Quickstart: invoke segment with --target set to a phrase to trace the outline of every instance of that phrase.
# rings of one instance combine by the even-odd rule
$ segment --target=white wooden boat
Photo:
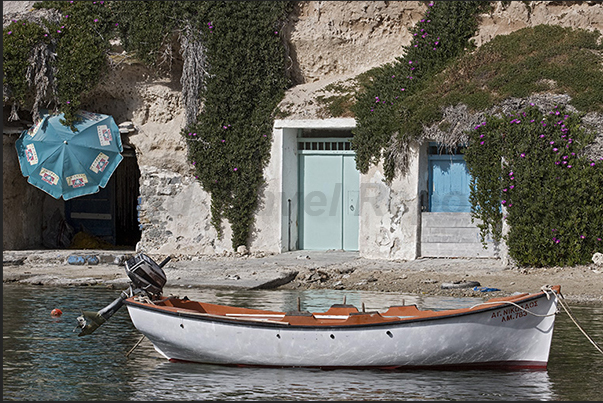
[[[286,367],[355,368],[440,368],[491,367],[546,369],[560,294],[560,286],[543,286],[539,292],[492,299],[469,308],[435,311],[418,309],[416,305],[393,306],[382,312],[358,310],[354,305],[335,304],[325,312],[285,312],[220,305],[175,297],[162,297],[162,290],[167,280],[162,268],[169,260],[169,256],[160,265],[142,253],[126,261],[126,272],[131,280],[130,287],[111,303],[97,312],[85,311],[78,318],[79,336],[91,334],[125,304],[135,327],[152,342],[156,350],[168,360],[230,365]]]
[[[325,312],[282,312],[220,305],[173,297],[152,299],[145,295],[132,295],[124,300],[134,326],[152,342],[156,350],[168,360],[244,366],[345,368],[436,368],[456,369],[471,367],[496,367],[530,369],[546,369],[548,361],[560,286],[545,286],[539,292],[492,299],[469,308],[435,311],[418,309],[416,305],[394,306],[382,312],[364,312],[351,305],[343,304],[334,305]]]

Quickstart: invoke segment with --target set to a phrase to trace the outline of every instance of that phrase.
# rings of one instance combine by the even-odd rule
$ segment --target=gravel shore
[[[271,289],[333,289],[364,290],[458,297],[498,297],[520,292],[537,292],[544,285],[560,285],[562,294],[569,303],[603,305],[603,267],[595,264],[569,267],[529,268],[504,267],[499,259],[483,258],[467,259],[463,258],[419,259],[411,261],[392,261],[361,258],[357,252],[327,251],[294,251],[280,254],[267,255],[263,254],[191,257],[185,256],[173,256],[163,269],[167,277],[166,287],[249,289],[256,288]],[[77,250],[38,250],[34,251],[3,251],[3,281],[5,285],[11,283],[34,284],[48,286],[98,285],[119,289],[126,288],[129,280],[125,272],[124,261],[134,255],[133,251]],[[167,256],[148,255],[159,263]],[[85,264],[72,264],[80,256]]]

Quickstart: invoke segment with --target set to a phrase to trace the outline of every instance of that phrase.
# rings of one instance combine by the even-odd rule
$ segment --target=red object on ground
[[[60,309],[56,308],[51,311],[51,316],[57,316],[57,317],[62,315],[62,311]]]

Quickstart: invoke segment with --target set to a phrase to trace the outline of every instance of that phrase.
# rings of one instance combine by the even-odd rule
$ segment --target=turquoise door
[[[462,155],[429,155],[429,181],[430,185],[429,212],[471,212],[471,206],[469,201],[470,185],[471,177],[467,169],[466,164]]]
[[[354,152],[347,150],[338,150],[335,145],[334,149],[324,150],[299,150],[299,170],[300,176],[299,207],[299,235],[300,249],[319,250],[340,249],[350,251],[358,251],[359,215],[359,173],[355,168]],[[329,139],[311,139],[315,143],[324,143]],[[343,138],[336,141],[342,142]]]

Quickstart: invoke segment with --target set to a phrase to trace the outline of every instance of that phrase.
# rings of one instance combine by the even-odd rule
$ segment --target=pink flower
[[[236,171],[239,169],[235,167],[235,168],[232,170],[236,172]]]

